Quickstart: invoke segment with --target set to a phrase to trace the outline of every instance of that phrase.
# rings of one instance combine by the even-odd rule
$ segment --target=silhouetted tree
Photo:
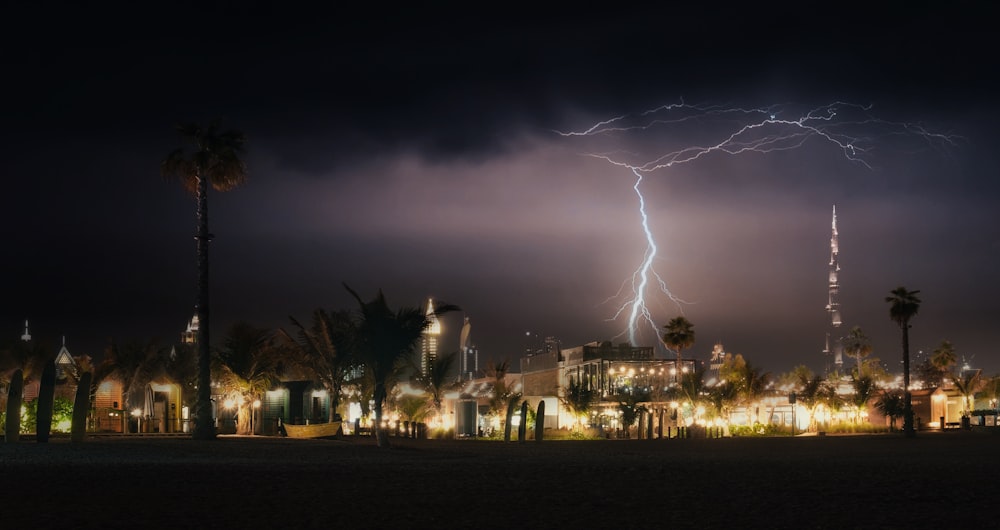
[[[666,331],[663,336],[663,340],[667,347],[675,350],[677,355],[676,373],[676,377],[675,381],[680,382],[682,374],[682,351],[693,345],[695,341],[695,334],[692,323],[682,316],[678,316],[669,321],[665,326]]]
[[[403,307],[395,311],[390,308],[381,289],[371,301],[364,302],[357,293],[345,284],[345,287],[358,303],[358,311],[354,316],[356,337],[353,342],[360,360],[370,369],[374,377],[375,427],[379,447],[385,447],[389,445],[388,435],[382,427],[382,406],[386,399],[388,390],[394,380],[399,366],[419,342],[425,329],[432,323],[427,314],[418,307]],[[438,305],[433,312],[435,316],[448,312],[458,310],[456,305]]]
[[[902,329],[902,338],[904,381],[904,434],[908,437],[915,437],[915,432],[912,405],[912,397],[910,389],[910,364],[908,331],[910,327],[909,321],[918,314],[921,301],[918,296],[919,290],[909,291],[904,286],[900,286],[890,292],[890,296],[886,297],[885,301],[890,304],[890,317]]]
[[[195,439],[207,440],[214,439],[216,435],[212,414],[211,395],[210,305],[209,294],[209,256],[208,247],[213,235],[209,232],[207,199],[209,186],[218,191],[228,191],[242,184],[246,178],[246,167],[241,157],[244,150],[245,136],[236,130],[220,131],[220,122],[214,121],[206,127],[195,124],[178,125],[177,130],[190,151],[180,148],[173,151],[161,162],[161,172],[166,177],[179,180],[184,188],[196,196],[198,227],[197,233],[198,281],[197,311],[199,322],[197,341],[199,350],[198,363],[198,390],[193,435]]]

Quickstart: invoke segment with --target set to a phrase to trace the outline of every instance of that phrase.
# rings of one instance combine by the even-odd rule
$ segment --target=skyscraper
[[[830,356],[837,369],[842,366],[843,349],[839,334],[839,328],[842,323],[838,299],[839,291],[839,237],[837,226],[836,208],[834,204],[833,208],[831,241],[830,239],[831,253],[829,265],[829,287],[828,302],[826,310],[830,316],[830,323],[826,336],[825,347],[823,351],[827,359],[827,365],[829,366]]]
[[[469,339],[471,328],[469,317],[465,317],[460,336],[460,345],[459,350],[461,357],[460,375],[459,380],[472,380],[478,371],[478,350],[472,344]]]
[[[420,366],[422,375],[426,376],[429,372],[429,366],[438,357],[438,338],[441,333],[441,325],[435,313],[434,308],[433,299],[429,298],[426,313],[426,318],[430,323],[423,332],[421,354],[421,361]]]

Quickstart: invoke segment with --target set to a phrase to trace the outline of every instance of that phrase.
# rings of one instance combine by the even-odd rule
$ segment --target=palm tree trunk
[[[915,437],[914,421],[910,388],[909,351],[908,331],[909,325],[907,320],[902,325],[903,330],[902,339],[903,353],[904,387],[904,435],[907,437]]]
[[[199,323],[198,334],[198,382],[196,412],[196,423],[192,438],[200,440],[211,440],[217,437],[213,420],[212,422],[210,359],[210,344],[209,331],[210,327],[209,310],[209,263],[208,248],[210,237],[208,226],[208,209],[207,202],[208,186],[207,177],[200,175],[198,180],[197,201],[198,234],[196,238],[198,261],[198,304],[197,311]]]
[[[377,447],[389,447],[388,431],[382,427],[382,413],[383,405],[386,395],[385,385],[377,383],[374,393],[375,409],[375,423],[374,427],[376,436]]]

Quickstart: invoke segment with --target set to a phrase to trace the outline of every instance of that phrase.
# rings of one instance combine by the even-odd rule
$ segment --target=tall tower
[[[459,350],[461,355],[460,380],[469,380],[473,379],[478,371],[478,351],[472,344],[469,339],[471,328],[469,317],[465,317],[460,336],[460,346]]]
[[[828,302],[826,309],[830,316],[830,326],[826,334],[824,353],[829,358],[832,354],[834,366],[841,368],[843,361],[843,352],[839,334],[839,328],[842,323],[838,299],[839,291],[839,239],[837,226],[836,208],[834,204],[832,220],[832,233],[830,242],[831,254],[829,265],[829,289]]]
[[[430,324],[424,329],[422,339],[421,360],[420,364],[422,375],[426,376],[429,372],[429,366],[438,357],[438,338],[441,333],[441,326],[436,314],[435,315],[433,300],[429,298],[426,313],[426,317]]]

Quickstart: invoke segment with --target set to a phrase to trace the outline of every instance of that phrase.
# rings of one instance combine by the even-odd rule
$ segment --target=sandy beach
[[[993,526],[993,505],[998,492],[996,455],[1000,438],[989,433],[922,433],[914,440],[896,435],[694,440],[531,441],[520,443],[393,439],[393,448],[379,449],[370,438],[349,437],[338,440],[299,440],[264,437],[223,437],[210,443],[181,438],[131,437],[93,437],[78,445],[59,438],[47,443],[0,444],[0,482],[4,527],[65,528],[354,528],[550,528],[558,526],[593,528],[703,528],[736,527],[799,528],[932,528]]]

